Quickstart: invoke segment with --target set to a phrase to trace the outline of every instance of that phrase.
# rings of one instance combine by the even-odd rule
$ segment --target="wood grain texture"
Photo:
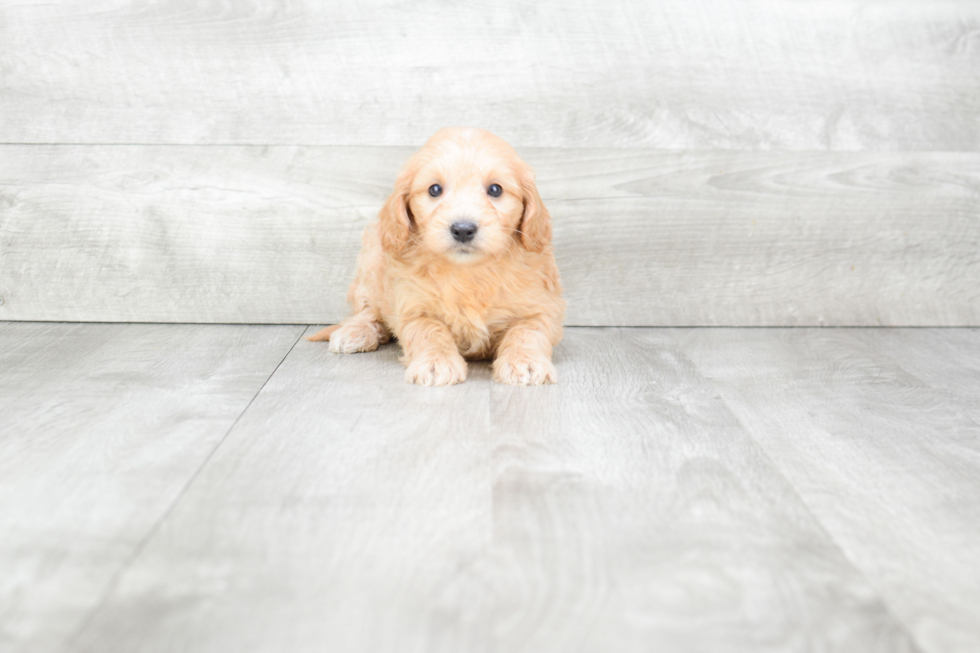
[[[346,289],[352,280],[362,232],[389,192],[405,151],[289,148],[57,147],[8,146],[0,160],[0,288],[2,319],[93,321],[295,323],[337,320],[347,314]]]
[[[980,155],[973,153],[765,153],[531,149],[521,151],[538,172],[539,188],[554,217],[556,250],[569,304],[567,322],[572,325],[763,326],[849,325],[980,326]],[[0,150],[0,320],[44,320],[275,323],[330,323],[341,319],[363,228],[374,218],[410,148],[301,147],[7,146]]]
[[[487,364],[474,364],[464,385],[432,390],[406,385],[392,345],[370,355],[336,356],[317,343],[298,343],[117,586],[77,643],[79,651],[455,651],[699,651],[723,646],[729,651],[911,651],[915,648],[859,573],[847,562],[708,385],[662,334],[571,328],[556,360],[562,383],[553,387],[514,389],[490,384]]]
[[[862,332],[858,335],[875,349],[893,360],[904,370],[941,392],[949,403],[980,426],[980,331],[973,329],[946,329],[882,330],[875,329]]]
[[[40,653],[68,650],[68,642],[105,595],[113,581],[298,338],[300,327],[288,327],[19,324],[0,322],[0,636],[0,651]]]
[[[976,618],[980,597],[980,439],[979,423],[966,417],[951,396],[919,378],[918,372],[969,374],[953,355],[969,350],[974,360],[980,346],[976,331],[898,333],[904,342],[893,340],[893,332],[837,330],[689,330],[671,332],[714,387],[842,549],[863,572],[923,650],[937,653],[970,652],[980,649],[980,627]],[[916,375],[903,369],[907,360],[915,360]],[[928,363],[922,355],[946,351]],[[880,352],[889,347],[894,358]]]
[[[494,453],[494,549],[497,589],[497,651],[668,651],[915,650],[860,574],[854,571],[706,380],[662,330],[572,329],[560,348],[559,385],[534,393],[497,385],[491,388]]]
[[[0,7],[0,143],[106,143],[418,145],[439,127],[470,123],[490,129],[519,146],[770,150],[977,150],[980,146],[980,46],[980,6],[971,2],[755,1],[687,0],[641,3],[625,0],[494,4],[378,1],[350,3],[285,0],[257,3],[101,0],[69,3],[17,2]]]
[[[123,650],[134,653],[153,651],[358,651],[439,652],[487,651],[489,594],[479,565],[492,537],[492,504],[488,441],[488,366],[473,366],[467,383],[449,388],[424,388],[405,384],[397,346],[385,346],[378,354],[332,355],[324,344],[300,341],[248,410],[222,447],[126,575],[78,643],[78,651]]]

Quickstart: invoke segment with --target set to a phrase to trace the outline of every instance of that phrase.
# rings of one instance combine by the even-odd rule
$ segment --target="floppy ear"
[[[410,231],[412,224],[408,204],[412,180],[414,176],[414,167],[406,165],[398,176],[393,193],[388,197],[379,214],[379,231],[383,249],[387,252],[397,252],[402,250],[408,242]]]
[[[551,242],[552,232],[552,223],[550,215],[543,203],[536,187],[534,174],[530,169],[525,167],[522,174],[521,182],[523,193],[524,211],[520,228],[522,244],[528,250],[534,252],[540,252]]]

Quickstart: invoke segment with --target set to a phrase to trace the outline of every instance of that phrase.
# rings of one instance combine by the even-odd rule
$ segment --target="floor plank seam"
[[[112,577],[97,605],[93,608],[68,640],[68,648],[74,648],[79,640],[105,606],[110,596],[125,574],[139,558],[143,551],[175,509],[190,488],[241,420],[289,355],[295,348],[310,327],[299,328],[299,333],[295,341],[288,349],[275,367],[224,434],[214,446],[177,494],[175,498],[154,523],[137,545],[132,554]]]
[[[911,647],[911,653],[928,653],[893,610],[885,595],[858,564],[847,553],[836,539],[827,529],[795,486],[772,458],[767,450],[758,440],[753,432],[745,424],[721,393],[716,390],[716,395],[724,404],[734,419],[743,429],[776,474],[785,482],[808,515],[812,518],[816,528],[820,531],[852,568],[855,572],[875,593],[883,608],[891,619],[896,628],[905,634]],[[707,376],[701,375],[714,387],[714,380]]]

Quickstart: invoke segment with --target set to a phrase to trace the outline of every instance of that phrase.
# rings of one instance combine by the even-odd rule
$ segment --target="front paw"
[[[515,351],[503,353],[493,362],[493,379],[498,382],[513,385],[540,385],[557,382],[557,373],[550,359],[540,354],[530,354],[526,352]]]
[[[466,380],[467,366],[463,358],[458,355],[431,359],[414,360],[408,364],[405,375],[406,382],[426,386],[443,386],[461,383]]]

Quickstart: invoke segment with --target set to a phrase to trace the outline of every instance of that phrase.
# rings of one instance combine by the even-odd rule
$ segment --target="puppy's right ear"
[[[383,206],[379,214],[379,226],[381,242],[384,251],[393,253],[400,251],[405,247],[408,241],[412,224],[408,204],[413,176],[411,165],[407,165],[400,173],[396,181],[394,192],[389,197]]]

